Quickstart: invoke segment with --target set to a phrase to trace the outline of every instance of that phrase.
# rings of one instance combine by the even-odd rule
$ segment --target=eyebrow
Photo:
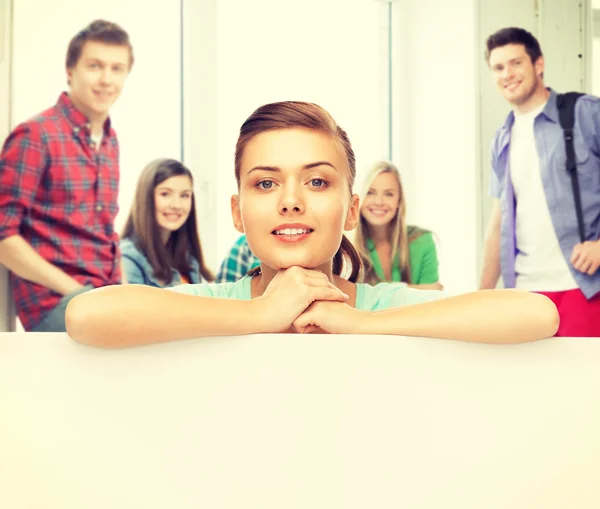
[[[327,161],[319,161],[307,164],[302,167],[301,171],[309,170],[316,167],[325,165],[330,167],[337,171],[337,169],[334,165]],[[258,171],[258,170],[274,172],[281,172],[281,169],[279,167],[271,166],[256,166],[248,171],[248,175],[249,174],[254,171]]]
[[[390,188],[389,188],[381,190],[384,192],[397,192],[396,189]],[[372,187],[369,187],[369,191],[376,191],[378,190]]]
[[[105,65],[115,65],[123,67],[124,67],[128,64],[126,64],[122,62],[108,62],[101,59],[97,57],[86,57],[85,60],[88,63],[99,63]]]
[[[512,63],[516,61],[517,60],[522,59],[525,57],[523,56],[517,56],[519,57],[515,57],[509,60],[507,63]],[[502,61],[501,63],[498,63],[493,66],[495,68],[505,65]]]
[[[158,190],[162,190],[175,191],[174,189],[169,187],[158,185],[157,188]],[[188,189],[181,190],[180,192],[190,192],[194,191],[190,188],[186,188]]]

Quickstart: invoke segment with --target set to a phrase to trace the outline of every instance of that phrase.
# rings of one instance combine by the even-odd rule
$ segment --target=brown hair
[[[250,140],[257,135],[271,130],[297,128],[304,128],[319,131],[330,136],[339,144],[345,154],[349,173],[349,192],[352,193],[356,172],[355,156],[347,134],[335,121],[327,111],[318,105],[311,103],[292,101],[285,101],[261,106],[248,117],[241,127],[235,151],[235,175],[239,190],[240,180],[241,162],[245,148]],[[350,264],[351,270],[349,281],[356,282],[360,276],[362,265],[360,256],[344,234],[340,246],[333,259],[333,274],[341,275],[345,263]]]
[[[542,55],[541,47],[537,39],[529,32],[523,28],[515,27],[507,27],[499,30],[489,36],[486,41],[485,60],[489,63],[490,55],[493,49],[511,44],[520,44],[524,46],[526,52],[530,57],[532,63],[534,64]]]
[[[412,280],[410,266],[409,243],[429,231],[415,227],[411,227],[406,224],[406,205],[401,177],[399,171],[395,165],[387,161],[380,161],[374,165],[366,176],[364,189],[361,198],[361,204],[370,187],[377,176],[383,173],[392,173],[397,180],[399,188],[399,200],[397,213],[390,224],[391,243],[392,249],[391,258],[393,262],[398,253],[402,281],[411,284]],[[376,284],[383,281],[375,273],[367,243],[370,237],[369,230],[369,225],[361,213],[358,227],[355,236],[355,243],[365,268],[364,281],[370,284]]]
[[[68,46],[66,58],[66,68],[71,69],[75,67],[80,59],[83,48],[87,41],[101,42],[107,44],[121,46],[127,46],[130,54],[130,59],[129,70],[133,66],[134,58],[132,45],[128,33],[115,23],[110,22],[103,20],[95,20],[75,35],[71,40]]]
[[[154,276],[168,284],[172,279],[172,269],[174,268],[182,274],[190,275],[191,267],[189,260],[190,255],[198,261],[200,273],[205,280],[214,281],[215,277],[205,264],[201,247],[196,217],[195,197],[192,193],[191,210],[185,223],[177,230],[172,232],[166,245],[162,242],[159,226],[156,221],[156,215],[154,191],[157,185],[174,176],[186,175],[193,182],[192,172],[180,162],[172,159],[158,159],[149,163],[143,170],[139,177],[132,206],[121,236],[123,238],[131,238],[137,247],[146,257],[153,269]]]

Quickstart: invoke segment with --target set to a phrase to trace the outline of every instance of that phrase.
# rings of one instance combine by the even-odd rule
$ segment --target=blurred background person
[[[432,233],[424,229],[406,224],[406,207],[401,179],[398,169],[390,162],[383,161],[375,164],[368,174],[365,183],[365,188],[361,198],[360,220],[355,237],[355,244],[365,266],[363,279],[365,283],[376,284],[383,282],[404,282],[415,288],[443,289],[439,281],[437,252]]]
[[[127,282],[133,284],[143,284],[158,287],[167,287],[187,283],[214,282],[214,276],[205,265],[198,230],[193,189],[193,178],[190,170],[177,160],[169,159],[157,159],[148,164],[141,173],[136,188],[134,200],[122,234],[121,246],[122,256],[122,270]]]
[[[228,282],[233,282],[237,281],[248,273],[252,269],[260,265],[260,261],[251,251],[246,239],[246,234],[240,236],[232,246],[228,253],[222,262],[216,280],[217,283]]]

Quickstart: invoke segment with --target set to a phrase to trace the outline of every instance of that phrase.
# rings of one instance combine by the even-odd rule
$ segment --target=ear
[[[344,227],[345,231],[350,231],[356,228],[360,215],[360,211],[359,198],[357,194],[353,194],[351,198],[350,204],[348,210]]]
[[[66,70],[67,79],[67,83],[70,87],[72,75],[72,69],[67,67]]]
[[[536,74],[537,75],[541,77],[543,75],[544,71],[545,64],[543,56],[539,56],[534,65],[535,70]]]
[[[231,210],[233,222],[235,228],[239,233],[244,233],[243,221],[242,221],[239,203],[239,196],[235,194],[231,196]]]

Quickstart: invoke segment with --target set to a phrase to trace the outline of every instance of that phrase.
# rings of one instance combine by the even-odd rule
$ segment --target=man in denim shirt
[[[486,238],[481,289],[494,288],[501,273],[505,286],[543,293],[552,299],[557,306],[561,320],[557,336],[600,336],[600,187],[600,99],[589,95],[580,97],[576,104],[574,138],[585,231],[585,242],[580,242],[573,194],[569,175],[566,169],[566,154],[562,128],[559,123],[556,92],[545,88],[543,81],[544,61],[539,44],[533,35],[520,28],[505,28],[491,35],[487,41],[486,58],[500,92],[512,107],[512,111],[496,135],[492,145],[491,193],[495,200]]]

